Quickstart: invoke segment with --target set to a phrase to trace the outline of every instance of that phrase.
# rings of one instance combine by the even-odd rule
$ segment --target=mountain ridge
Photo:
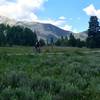
[[[32,30],[32,31],[36,31],[37,35],[39,39],[41,38],[45,40],[48,40],[46,39],[50,40],[51,37],[55,39],[53,40],[56,40],[62,36],[65,37],[65,36],[69,36],[72,32],[70,31],[64,30],[56,26],[49,23],[45,23],[35,22],[31,22],[21,21],[17,21],[13,19],[8,18],[3,16],[0,16],[0,23],[8,24],[12,26],[20,25],[21,26],[26,27]]]

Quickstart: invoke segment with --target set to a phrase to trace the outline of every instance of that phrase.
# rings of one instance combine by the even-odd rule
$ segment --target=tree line
[[[34,33],[32,30],[26,27],[20,26],[13,26],[2,24],[0,24],[0,46],[11,46],[16,45],[31,46],[35,46],[35,45],[38,40],[37,34],[35,30]],[[69,37],[65,36],[67,37],[60,36],[62,37],[56,40],[58,41],[54,41],[52,36],[50,43],[49,44],[49,45],[64,46],[79,47],[97,48],[100,48],[100,28],[98,18],[95,16],[91,16],[90,19],[89,23],[89,27],[87,31],[87,35],[88,35],[87,39],[84,41],[83,41],[78,38],[77,40],[74,35],[75,34],[70,34],[70,36]],[[45,41],[42,39],[39,40],[41,46],[42,46],[46,45],[46,41]],[[47,44],[48,46],[48,43]]]
[[[62,37],[56,41],[55,45],[60,46],[68,46],[77,47],[81,47],[96,48],[100,48],[100,29],[99,22],[97,16],[91,16],[90,19],[89,23],[89,27],[87,31],[87,34],[88,36],[85,41],[79,40],[81,39],[76,39],[73,34],[70,34],[69,40],[68,37],[62,38],[64,37]]]
[[[69,39],[67,36],[65,37],[62,36],[62,37],[58,39],[55,43],[56,46],[63,46],[76,47],[81,47],[85,46],[85,41],[82,41],[78,38],[77,40],[73,34],[70,34]]]
[[[0,46],[8,46],[19,45],[23,45],[28,46],[28,45],[32,46],[35,45],[36,41],[38,40],[37,37],[35,30],[34,32],[28,28],[20,26],[11,26],[3,24],[0,24]]]

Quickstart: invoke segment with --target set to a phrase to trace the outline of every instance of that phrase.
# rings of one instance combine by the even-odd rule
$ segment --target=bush
[[[5,86],[8,87],[10,86],[11,88],[22,87],[26,87],[30,86],[31,82],[29,78],[24,72],[20,72],[19,70],[19,72],[13,71],[9,72],[5,72],[2,78],[2,81]]]

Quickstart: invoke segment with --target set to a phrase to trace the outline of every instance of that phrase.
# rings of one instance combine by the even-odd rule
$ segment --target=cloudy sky
[[[76,32],[78,32],[86,30],[88,26],[89,16],[94,15],[98,16],[99,20],[100,18],[100,1],[98,0],[0,0],[0,15],[3,16],[18,20],[29,21],[37,21],[46,23],[50,23],[60,27],[64,29],[69,30]]]

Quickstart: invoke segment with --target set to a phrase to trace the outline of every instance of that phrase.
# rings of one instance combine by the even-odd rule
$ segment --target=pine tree
[[[5,33],[5,28],[7,27],[3,24],[0,24],[0,46],[4,46],[6,43],[6,37],[4,33]]]
[[[88,36],[94,36],[99,30],[99,25],[98,18],[95,16],[91,16],[90,19],[89,23]]]
[[[69,46],[75,47],[76,45],[76,40],[73,34],[70,34],[70,37],[68,42],[69,44]]]
[[[45,46],[46,45],[44,40],[42,39],[39,40],[40,46]]]
[[[89,23],[88,36],[86,43],[87,43],[87,47],[92,48],[96,48],[100,47],[100,41],[99,43],[100,39],[99,36],[100,38],[100,30],[99,32],[100,28],[98,18],[95,16],[91,16],[90,19]]]

